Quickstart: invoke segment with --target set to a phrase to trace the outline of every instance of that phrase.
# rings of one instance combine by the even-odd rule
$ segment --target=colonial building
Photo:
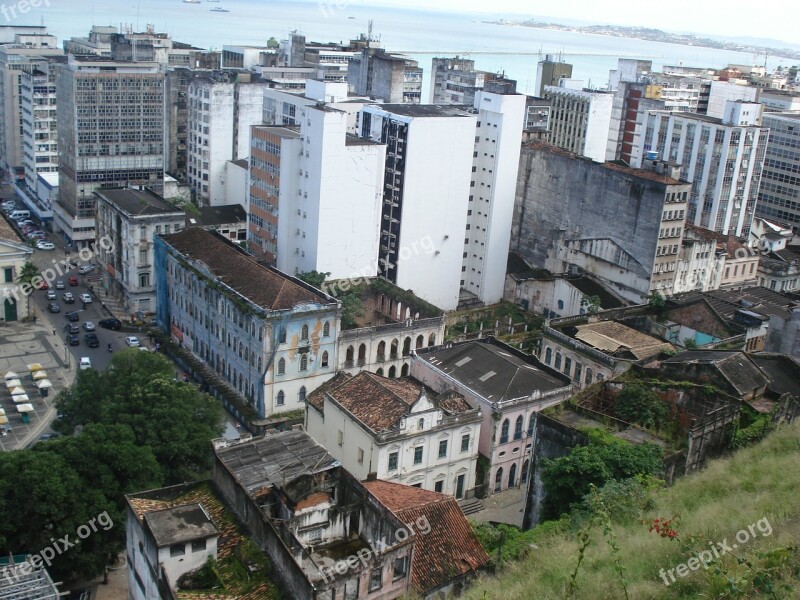
[[[504,344],[489,339],[439,347],[419,351],[412,361],[411,375],[440,394],[450,389],[462,394],[471,406],[479,408],[483,416],[478,451],[489,460],[488,471],[478,485],[488,484],[488,492],[493,493],[524,484],[527,476],[533,426],[535,413],[544,408],[560,403],[570,395],[573,389],[569,378],[540,363],[536,358],[518,351]]]
[[[303,282],[262,264],[235,244],[217,233],[195,227],[156,239],[156,252],[158,307],[157,318],[159,324],[184,346],[213,369],[264,418],[275,413],[304,408],[307,394],[335,374],[337,362],[337,340],[340,324],[339,305],[335,299]]]
[[[412,378],[391,380],[363,371],[354,377],[344,374],[330,381],[309,396],[305,429],[352,473],[361,479],[377,478],[418,487],[461,498],[474,487],[475,470],[478,453],[478,438],[482,416],[480,410],[469,405],[461,394],[454,392],[436,393]]]
[[[18,280],[22,267],[28,262],[33,254],[32,248],[19,237],[4,216],[0,216],[0,292],[3,304],[0,319],[4,322],[16,321],[27,316],[28,306],[28,295],[21,291]]]

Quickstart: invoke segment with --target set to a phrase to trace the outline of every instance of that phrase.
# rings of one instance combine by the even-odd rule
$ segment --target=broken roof
[[[413,487],[385,481],[377,480],[363,483],[367,489],[405,523],[430,523],[430,532],[416,531],[414,551],[411,572],[412,585],[423,595],[440,588],[452,581],[488,565],[489,557],[478,540],[457,502],[453,497]]]
[[[216,232],[193,226],[178,233],[161,236],[165,243],[187,258],[198,261],[220,282],[228,286],[243,297],[256,305],[269,310],[282,310],[291,309],[300,304],[334,304],[335,300],[323,293],[277,270],[261,264],[252,256]]]
[[[538,391],[542,393],[570,386],[570,378],[557,376],[549,372],[533,357],[524,359],[507,350],[502,346],[480,341],[472,341],[428,352],[420,353],[420,357],[432,366],[448,375],[476,392],[489,401],[498,403],[531,396]]]
[[[739,351],[705,350],[692,350],[678,354],[661,362],[665,365],[694,364],[705,364],[711,366],[719,371],[737,393],[745,395],[766,386],[768,382],[766,377],[754,362],[750,359],[746,353]]]
[[[158,547],[164,547],[206,538],[218,535],[218,530],[200,504],[196,503],[173,507],[162,510],[145,513],[143,519],[149,528]]]
[[[658,354],[664,350],[674,350],[674,345],[634,329],[616,321],[600,321],[576,326],[577,332],[574,337],[579,340],[599,350],[612,355],[619,355],[625,353],[629,353],[638,360],[645,359]]]

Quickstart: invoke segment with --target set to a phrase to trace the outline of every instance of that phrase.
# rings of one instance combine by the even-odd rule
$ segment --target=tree
[[[693,350],[698,348],[698,344],[697,343],[693,337],[688,337],[683,340],[684,346],[685,349],[689,350]]]
[[[24,284],[33,288],[33,279],[41,276],[39,269],[32,263],[29,261],[24,264],[20,270],[17,278],[17,282],[20,286]],[[31,302],[28,298],[27,305],[28,318],[31,318]]]
[[[331,274],[330,272],[319,272],[315,270],[301,273],[296,276],[300,280],[318,289],[321,289],[326,280]]]
[[[585,295],[581,298],[580,306],[586,308],[586,312],[590,314],[598,313],[601,308],[601,300],[599,296],[595,295],[589,296]]]
[[[647,296],[647,303],[650,308],[655,310],[657,313],[661,314],[665,310],[666,306],[666,301],[664,297],[657,291],[653,291],[650,295]]]
[[[363,304],[359,296],[355,290],[350,290],[339,297],[342,307],[341,325],[343,329],[347,329],[354,328],[357,324],[357,319],[364,315]]]
[[[617,417],[627,422],[637,424],[647,428],[658,429],[663,425],[669,413],[667,405],[659,399],[657,394],[640,382],[631,382],[626,384],[615,400],[615,413]]]
[[[218,402],[206,394],[200,393],[192,384],[174,381],[172,365],[162,355],[130,349],[115,355],[108,370],[104,372],[81,371],[74,385],[56,398],[56,408],[62,416],[55,424],[56,430],[67,434],[92,423],[110,425],[119,424],[128,426],[133,434],[136,445],[150,447],[162,470],[165,484],[176,484],[203,476],[210,469],[211,459],[210,441],[222,434],[222,409]]]

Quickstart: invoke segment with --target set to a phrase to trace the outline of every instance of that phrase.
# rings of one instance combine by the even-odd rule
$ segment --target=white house
[[[306,416],[306,430],[355,476],[363,480],[375,478],[405,484],[462,498],[474,487],[481,419],[480,409],[471,407],[460,393],[450,392],[436,394],[412,378],[388,379],[363,370],[354,377],[341,373],[308,397]]]
[[[29,260],[33,253],[32,248],[22,241],[5,218],[0,217],[0,291],[2,298],[3,306],[0,312],[0,321],[7,322],[15,321],[27,316],[28,298],[22,291],[17,282],[21,270],[24,264]]]

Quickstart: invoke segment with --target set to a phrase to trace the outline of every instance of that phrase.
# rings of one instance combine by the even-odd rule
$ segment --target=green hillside
[[[526,535],[530,548],[527,557],[517,562],[506,562],[493,577],[483,577],[463,597],[469,600],[539,600],[568,598],[614,600],[627,597],[633,599],[757,598],[800,598],[800,422],[772,433],[767,439],[725,460],[712,461],[705,471],[680,479],[673,487],[650,492],[650,508],[639,514],[614,518],[609,529],[601,522],[586,526],[550,523]],[[574,595],[570,591],[570,582],[575,571],[582,545],[581,532],[587,532],[589,541],[573,585]],[[657,531],[650,531],[655,519],[673,520],[662,537]],[[703,568],[698,556],[708,561],[708,569]],[[621,581],[619,565],[626,583]]]

